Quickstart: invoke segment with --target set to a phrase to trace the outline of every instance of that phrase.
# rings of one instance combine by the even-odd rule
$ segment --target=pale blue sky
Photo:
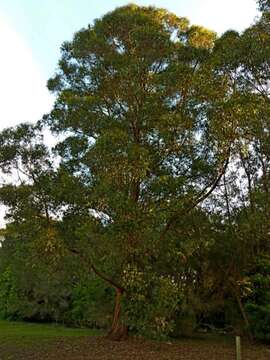
[[[107,12],[130,2],[129,0],[0,0],[0,42],[1,46],[0,67],[0,129],[22,122],[28,121],[32,122],[41,118],[43,114],[49,111],[53,102],[53,98],[46,88],[46,82],[55,72],[60,55],[60,46],[64,41],[72,39],[73,34]],[[189,18],[191,23],[202,25],[220,34],[229,29],[243,30],[251,24],[257,14],[257,7],[256,0],[132,0],[139,5],[152,5],[165,8],[179,16],[185,16]]]
[[[63,41],[71,39],[74,32],[90,23],[96,18],[117,7],[128,3],[133,2],[139,5],[154,5],[158,7],[164,7],[180,16],[186,16],[190,19],[192,23],[198,23],[214,30],[220,33],[230,28],[241,30],[250,24],[255,17],[257,5],[255,0],[139,0],[130,1],[124,0],[0,0],[0,16],[5,17],[13,28],[20,34],[31,49],[34,59],[38,64],[42,72],[46,78],[52,74],[56,66],[59,56],[59,47]]]
[[[60,54],[59,49],[62,42],[72,39],[72,34],[102,15],[118,6],[133,2],[139,5],[152,5],[165,8],[179,16],[187,16],[192,23],[199,24],[221,33],[228,29],[234,29],[241,31],[251,24],[257,13],[256,0],[136,0],[132,1],[118,0],[0,0],[0,93],[0,130],[5,127],[12,126],[25,121],[33,122],[41,118],[44,113],[50,111],[54,99],[48,92],[46,88],[46,81],[55,71]],[[3,223],[4,208],[0,206],[0,227]]]

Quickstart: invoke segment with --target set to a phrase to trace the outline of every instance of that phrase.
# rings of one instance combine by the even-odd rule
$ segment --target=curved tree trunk
[[[92,263],[91,268],[98,277],[99,277],[109,284],[115,289],[116,293],[115,300],[115,304],[112,324],[111,328],[108,334],[107,333],[107,338],[117,341],[124,340],[128,337],[128,326],[124,325],[121,319],[121,301],[123,293],[126,291],[120,284],[99,271]],[[80,252],[75,249],[68,249],[73,253],[79,256],[84,260],[86,259],[82,256]]]
[[[128,336],[128,326],[124,325],[121,319],[121,302],[123,293],[123,289],[117,288],[114,289],[116,290],[115,305],[113,319],[111,328],[108,334],[107,333],[107,338],[112,339],[110,340],[118,341],[125,340]]]

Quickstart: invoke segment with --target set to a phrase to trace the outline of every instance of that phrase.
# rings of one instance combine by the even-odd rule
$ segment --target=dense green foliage
[[[0,189],[0,200],[7,208],[7,227],[2,232],[4,239],[0,252],[0,314],[6,318],[62,322],[79,326],[107,327],[111,320],[110,314],[115,296],[115,306],[110,337],[120,339],[126,335],[127,328],[146,336],[159,338],[192,334],[198,327],[227,328],[266,340],[270,339],[269,280],[269,243],[270,99],[269,86],[270,50],[269,3],[260,0],[261,18],[241,34],[230,30],[217,39],[216,34],[161,9],[131,5],[119,8],[76,33],[72,41],[64,43],[56,75],[48,81],[48,87],[56,96],[53,110],[35,125],[23,124],[0,133],[0,167],[6,179]],[[60,138],[54,149],[48,149],[41,138],[45,127]]]
[[[270,331],[269,333],[270,325],[270,261],[269,256],[265,258],[259,258],[257,266],[254,271],[254,274],[250,276],[250,280],[251,284],[253,290],[246,304],[246,308],[251,320],[251,324],[252,330],[258,339],[265,340],[269,342],[270,338]]]

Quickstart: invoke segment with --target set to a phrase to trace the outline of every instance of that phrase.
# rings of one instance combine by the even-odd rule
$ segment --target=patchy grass
[[[31,345],[40,344],[40,342],[49,342],[59,338],[66,337],[77,337],[94,336],[101,334],[101,332],[97,330],[87,329],[70,328],[66,327],[56,324],[42,324],[23,322],[12,322],[0,320],[0,344],[7,344],[24,345],[28,344]]]
[[[103,337],[101,332],[87,329],[74,329],[56,325],[37,324],[17,322],[0,321],[0,360],[95,360],[230,360],[235,359],[235,352],[234,339],[222,336],[202,335],[198,337],[167,342],[148,341],[141,338],[130,338],[129,340],[121,342],[113,342],[108,340]],[[242,344],[242,356],[243,360],[270,360],[270,349],[265,346],[259,345],[253,345],[243,341]]]

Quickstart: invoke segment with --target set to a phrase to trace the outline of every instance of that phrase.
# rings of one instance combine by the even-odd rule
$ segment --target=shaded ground
[[[10,331],[5,334],[2,331],[4,327],[0,323],[0,360],[82,360],[87,359],[92,360],[145,360],[151,360],[155,359],[166,360],[231,360],[235,359],[234,345],[233,340],[224,337],[189,339],[168,343],[164,342],[162,343],[132,338],[124,342],[113,342],[105,339],[101,336],[97,336],[87,330],[75,330],[58,327],[50,327],[44,328],[39,325],[33,328],[29,325],[25,334],[23,331],[23,324],[18,332],[14,324],[14,331]],[[266,347],[257,345],[250,345],[243,342],[243,349],[242,360],[270,360],[270,349]],[[31,333],[32,330],[36,332]]]

